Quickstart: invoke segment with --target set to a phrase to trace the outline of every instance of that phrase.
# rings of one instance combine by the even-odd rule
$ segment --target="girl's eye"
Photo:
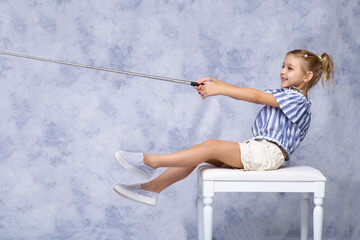
[[[288,68],[290,70],[294,70],[292,68]]]

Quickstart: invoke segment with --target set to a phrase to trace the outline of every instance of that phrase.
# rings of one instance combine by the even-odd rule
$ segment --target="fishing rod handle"
[[[191,82],[191,84],[189,85],[193,86],[197,86],[204,85],[204,83],[198,84],[200,83],[195,82]]]

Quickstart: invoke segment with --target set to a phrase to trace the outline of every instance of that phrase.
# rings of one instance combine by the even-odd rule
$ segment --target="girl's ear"
[[[311,71],[307,72],[305,75],[304,82],[309,82],[313,77],[313,72]]]

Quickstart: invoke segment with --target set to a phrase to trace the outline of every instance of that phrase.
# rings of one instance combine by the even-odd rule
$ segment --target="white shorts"
[[[259,139],[255,140],[251,139],[239,144],[240,145],[241,157],[241,161],[244,167],[244,170],[254,171],[258,171],[273,170],[277,169],[284,163],[285,159],[283,154],[280,148],[277,144],[270,142],[266,140]]]

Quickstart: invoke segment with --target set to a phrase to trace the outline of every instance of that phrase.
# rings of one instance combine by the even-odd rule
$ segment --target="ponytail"
[[[333,82],[334,76],[334,64],[332,58],[327,53],[323,53],[320,57],[321,59],[321,63],[323,72],[323,76],[321,80],[321,83],[324,88],[325,86],[325,82],[329,82],[331,87],[334,88]]]

